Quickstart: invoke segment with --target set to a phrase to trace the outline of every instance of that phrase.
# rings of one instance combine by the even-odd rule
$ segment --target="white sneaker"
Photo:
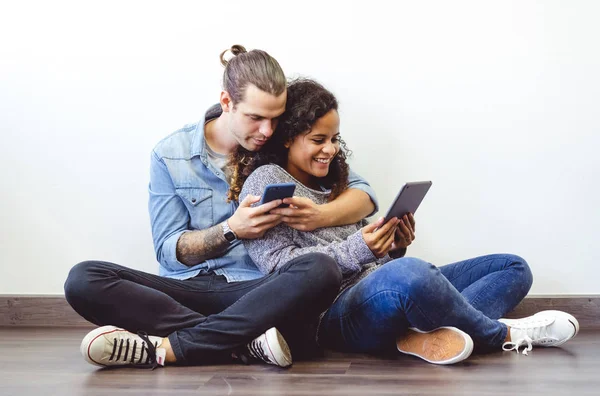
[[[80,350],[86,361],[92,364],[100,366],[125,366],[129,365],[139,367],[146,367],[154,369],[157,365],[164,365],[166,349],[156,347],[162,343],[162,337],[149,336],[144,333],[135,334],[114,326],[103,326],[92,331],[85,336],[81,344]]]
[[[473,350],[473,342],[470,336],[466,333],[454,327],[440,327],[429,332],[425,332],[415,328],[409,329],[409,332],[396,340],[398,350],[403,353],[416,356],[430,363],[444,365],[453,364],[461,361],[469,357]]]
[[[246,349],[250,356],[256,360],[260,360],[266,363],[278,366],[284,368],[290,366],[292,363],[292,357],[290,349],[286,341],[277,329],[274,326],[262,334],[246,345]],[[246,362],[245,356],[241,355],[242,361]]]
[[[499,322],[506,324],[510,329],[510,333],[511,341],[503,344],[502,348],[506,351],[514,350],[518,353],[520,347],[526,345],[522,353],[526,355],[532,350],[533,345],[547,347],[552,347],[561,345],[576,336],[579,330],[579,323],[573,316],[565,312],[553,310],[548,310],[539,312],[532,316],[520,319],[499,319]]]

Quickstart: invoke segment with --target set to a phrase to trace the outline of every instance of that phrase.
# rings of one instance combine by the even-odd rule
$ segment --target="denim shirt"
[[[221,256],[210,259],[193,266],[187,266],[176,259],[176,247],[179,237],[186,231],[207,229],[224,221],[233,215],[238,206],[237,202],[226,202],[229,185],[223,172],[215,167],[208,161],[204,129],[205,122],[218,117],[221,113],[213,106],[198,123],[187,125],[167,137],[157,144],[151,155],[149,194],[149,209],[154,247],[157,259],[160,265],[159,275],[176,279],[187,279],[202,273],[213,272],[226,278],[228,282],[234,282],[255,279],[263,276],[249,256],[242,242],[235,240]],[[377,212],[377,200],[374,192],[368,183],[355,173],[349,172],[349,187],[359,189],[369,194]]]

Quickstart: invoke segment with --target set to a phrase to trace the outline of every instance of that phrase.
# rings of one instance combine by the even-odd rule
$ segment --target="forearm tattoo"
[[[176,247],[176,255],[178,260],[185,265],[192,266],[200,263],[208,259],[216,257],[225,251],[230,243],[224,238],[221,223],[207,229],[188,232],[183,233],[178,239]]]

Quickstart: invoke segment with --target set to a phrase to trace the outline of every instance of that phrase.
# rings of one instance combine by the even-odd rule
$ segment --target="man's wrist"
[[[224,220],[221,224],[222,229],[224,238],[230,243],[232,243],[238,239],[237,234],[231,229],[229,225],[228,220]]]

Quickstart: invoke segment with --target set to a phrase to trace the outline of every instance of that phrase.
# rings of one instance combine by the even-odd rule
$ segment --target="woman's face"
[[[305,185],[315,188],[315,178],[321,178],[328,175],[330,163],[340,150],[339,145],[339,129],[340,121],[339,116],[336,110],[331,110],[316,121],[310,131],[296,136],[294,140],[286,145],[289,150],[286,170],[293,176]]]

